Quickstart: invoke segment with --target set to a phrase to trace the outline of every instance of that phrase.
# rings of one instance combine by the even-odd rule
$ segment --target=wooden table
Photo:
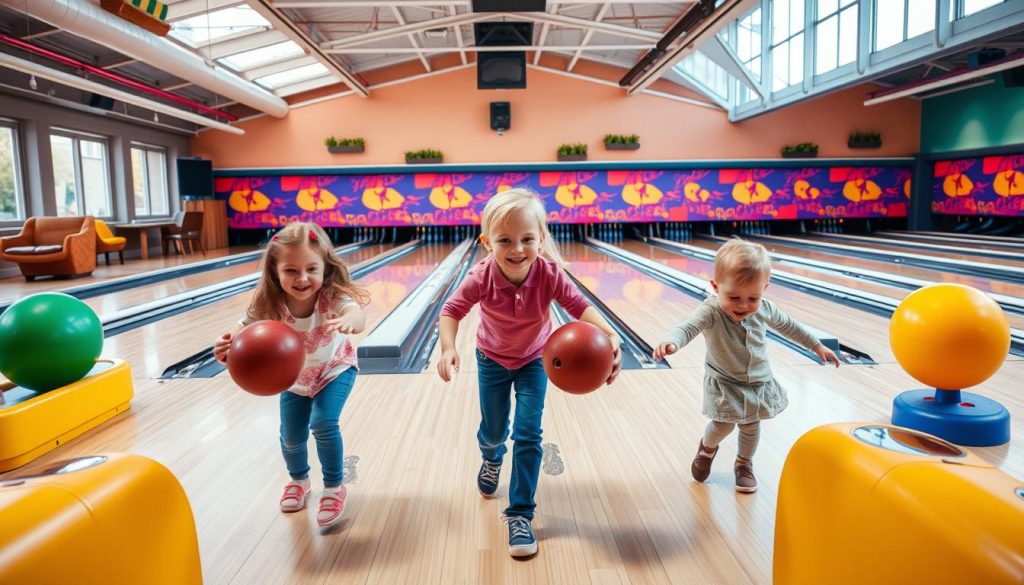
[[[116,225],[115,227],[119,233],[124,232],[126,236],[128,232],[133,231],[138,233],[141,251],[141,257],[144,261],[148,259],[148,235],[147,231],[150,229],[168,227],[177,225],[172,221],[163,221],[161,222],[146,222],[132,223]]]

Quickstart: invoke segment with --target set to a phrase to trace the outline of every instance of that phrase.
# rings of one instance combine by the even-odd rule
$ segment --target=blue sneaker
[[[537,553],[538,547],[536,539],[529,519],[519,516],[506,517],[508,525],[509,537],[508,543],[510,555],[514,557],[524,557],[531,556]]]
[[[484,460],[478,473],[477,483],[480,494],[485,498],[490,499],[494,497],[498,486],[498,480],[501,467],[501,463],[494,464]]]

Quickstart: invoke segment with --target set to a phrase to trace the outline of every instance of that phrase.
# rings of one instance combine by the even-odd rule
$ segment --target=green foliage
[[[13,133],[0,131],[0,219],[17,219],[18,212],[15,187],[14,158],[14,151],[12,139]]]
[[[877,132],[863,132],[855,131],[850,134],[849,139],[850,142],[868,143],[881,143],[881,135]]]
[[[639,143],[639,136],[634,134],[628,135],[606,134],[604,137],[604,143],[609,144],[635,144]]]
[[[423,150],[411,151],[405,151],[405,158],[414,160],[425,159],[443,159],[443,154],[441,151],[429,149],[421,149]]]
[[[358,146],[361,147],[365,146],[365,140],[362,138],[337,138],[333,136],[329,136],[323,140],[327,147],[354,147]]]
[[[787,145],[783,147],[782,152],[783,154],[798,153],[818,153],[818,145],[814,143],[801,143],[794,146]]]
[[[569,143],[560,145],[557,151],[557,154],[562,155],[586,155],[588,151],[587,145],[582,143],[568,144]]]

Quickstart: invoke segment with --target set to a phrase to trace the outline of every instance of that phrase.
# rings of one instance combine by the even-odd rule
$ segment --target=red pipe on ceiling
[[[77,68],[106,79],[161,98],[169,100],[230,121],[237,121],[238,117],[207,106],[203,104],[139,82],[47,49],[35,45],[14,37],[0,33],[0,42],[53,60],[69,66]]]

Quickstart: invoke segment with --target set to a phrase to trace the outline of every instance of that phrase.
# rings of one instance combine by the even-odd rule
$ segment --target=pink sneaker
[[[332,526],[341,521],[347,495],[347,490],[345,486],[340,486],[339,491],[331,493],[325,492],[320,499],[317,517],[317,522],[319,526],[324,528]]]
[[[301,510],[305,507],[305,501],[310,492],[310,484],[308,480],[298,481],[293,480],[286,485],[280,501],[280,507],[283,512],[295,512]]]

